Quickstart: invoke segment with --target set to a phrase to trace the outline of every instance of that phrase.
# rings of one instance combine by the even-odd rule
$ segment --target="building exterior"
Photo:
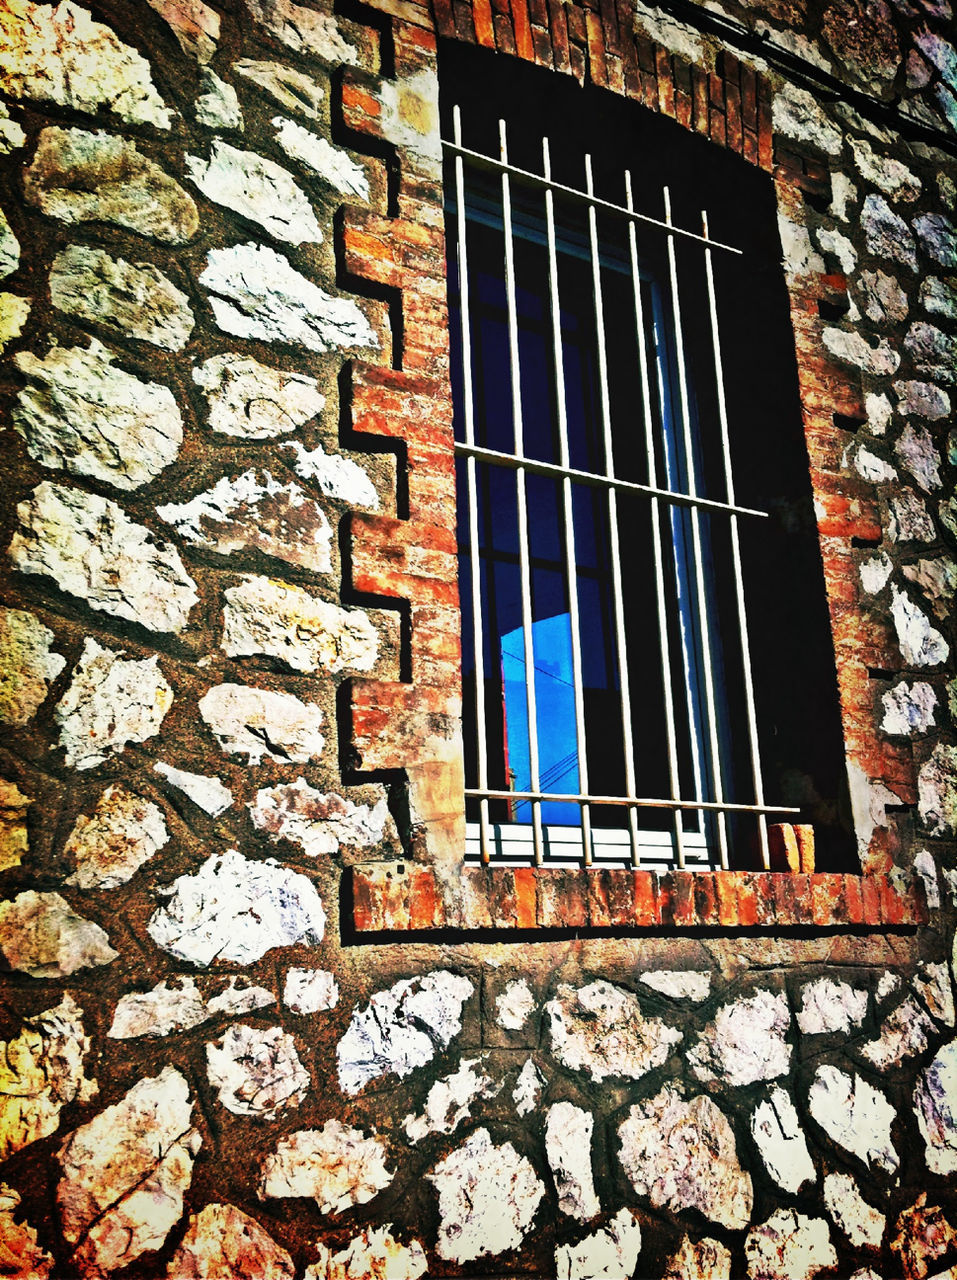
[[[7,502],[3,504],[3,666],[0,674],[0,945],[7,971],[0,1061],[1,1261],[4,1275],[414,1280],[418,1275],[798,1279],[957,1276],[957,715],[952,597],[957,583],[957,51],[949,0],[344,0],[335,11],[290,0],[4,1],[0,9],[0,341]],[[576,368],[598,408],[555,428],[553,460],[533,454],[535,340],[555,406],[572,406]],[[561,174],[583,148],[619,159],[634,185],[612,198],[522,158],[546,136]],[[586,489],[608,539],[628,501],[646,533],[606,542],[592,575],[577,503]],[[509,115],[506,158],[470,142],[471,112]],[[552,519],[560,603],[536,610]],[[596,693],[591,644],[607,614],[610,674]],[[598,768],[607,724],[625,745],[619,765]],[[768,524],[748,543],[750,495],[764,495]],[[576,461],[593,429],[605,462]],[[507,502],[476,504],[507,475]]]

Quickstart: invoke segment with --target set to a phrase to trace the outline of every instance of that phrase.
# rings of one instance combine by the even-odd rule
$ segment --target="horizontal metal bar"
[[[727,802],[718,802],[594,795],[579,793],[558,793],[534,791],[484,790],[465,788],[465,797],[510,800],[536,800],[552,802],[588,803],[593,804],[637,808],[655,808],[697,811],[701,810],[723,812],[799,814],[801,808],[776,805],[750,805]]]
[[[484,168],[499,174],[505,173],[528,184],[558,192],[566,197],[602,210],[631,222],[650,225],[674,235],[724,251],[743,256],[744,250],[719,241],[707,239],[701,235],[669,224],[664,221],[633,211],[577,189],[547,179],[542,176],[467,148],[442,138],[442,145],[446,150],[471,162],[477,167]]]
[[[702,508],[720,513],[768,518],[767,512],[680,493],[674,491],[554,464],[501,452],[457,441],[454,448],[456,456],[471,457],[508,468],[524,470],[536,474],[565,478],[589,486],[631,492],[668,501],[677,505]]]

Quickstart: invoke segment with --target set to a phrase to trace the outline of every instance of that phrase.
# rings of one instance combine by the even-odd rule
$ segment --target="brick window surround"
[[[928,920],[920,877],[907,884],[891,865],[893,830],[876,826],[858,875],[777,870],[766,872],[482,867],[465,864],[455,484],[446,300],[443,197],[436,94],[436,36],[474,42],[613,90],[739,154],[773,176],[779,209],[800,225],[804,198],[830,192],[827,168],[778,144],[772,130],[770,85],[725,51],[712,71],[690,64],[638,34],[626,0],[373,0],[363,8],[393,58],[389,78],[347,70],[341,86],[341,122],[350,133],[390,144],[396,158],[389,214],[349,207],[341,225],[340,264],[348,281],[389,299],[393,321],[393,366],[353,363],[343,397],[358,446],[394,449],[399,461],[395,516],[354,513],[346,524],[344,572],[352,591],[402,611],[404,647],[400,681],[354,679],[346,686],[345,760],[352,772],[407,778],[411,845],[405,862],[363,862],[351,868],[345,915],[359,938],[410,930],[463,930],[747,928],[912,928]],[[891,637],[862,616],[853,548],[880,540],[881,524],[874,492],[865,482],[840,470],[844,425],[865,419],[860,379],[832,363],[820,340],[819,303],[843,301],[847,282],[838,275],[806,275],[788,281],[804,425],[825,573],[847,759],[870,781],[886,783],[908,804],[917,799],[911,756],[877,734],[868,670],[887,666]]]

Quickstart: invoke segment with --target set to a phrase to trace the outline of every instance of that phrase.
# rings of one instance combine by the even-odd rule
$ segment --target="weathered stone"
[[[284,868],[272,860],[257,862],[247,860],[234,848],[221,855],[210,855],[195,875],[182,875],[163,891],[170,901],[152,914],[146,929],[156,944],[180,959],[204,968],[215,960],[250,964],[274,947],[299,943],[316,944],[322,941],[326,917],[316,889],[307,877]]]
[[[546,1157],[553,1176],[558,1197],[558,1207],[561,1212],[582,1222],[587,1222],[600,1212],[601,1206],[594,1187],[591,1159],[591,1144],[594,1125],[593,1114],[564,1101],[551,1105],[546,1111],[545,1140]]]
[[[382,80],[376,88],[381,113],[379,118],[383,136],[395,146],[410,152],[416,157],[419,167],[436,180],[441,180],[442,152],[439,127],[438,81],[433,67],[424,67],[394,80]]]
[[[867,415],[867,422],[869,430],[876,436],[883,436],[893,416],[893,410],[886,394],[870,392],[865,397],[865,411]]]
[[[783,259],[788,276],[797,278],[824,273],[826,267],[823,259],[814,249],[807,226],[788,219],[780,209],[778,215],[778,227],[782,245]]]
[[[321,446],[308,451],[297,440],[280,445],[281,449],[293,451],[297,456],[292,468],[300,477],[315,483],[323,494],[341,500],[355,507],[363,507],[375,510],[379,508],[379,498],[371,481],[365,471],[352,459],[338,455],[326,455]]]
[[[111,785],[100,797],[92,815],[79,815],[64,848],[64,854],[76,864],[76,872],[65,882],[82,889],[115,887],[128,881],[142,865],[167,843],[169,837],[162,810],[152,803],[118,785]]]
[[[26,818],[29,807],[34,803],[32,798],[22,793],[15,784],[5,779],[0,778],[0,872],[21,864],[22,857],[28,852],[29,845]]]
[[[253,550],[317,573],[329,573],[332,568],[330,545],[333,532],[323,509],[294,482],[281,483],[268,471],[248,470],[234,479],[223,477],[212,487],[183,504],[169,504],[156,508],[160,518],[174,526],[181,537],[189,543],[224,555]]]
[[[425,1176],[437,1189],[440,1220],[436,1248],[439,1257],[461,1263],[485,1256],[519,1249],[530,1228],[545,1190],[529,1161],[517,1153],[511,1144],[494,1145],[487,1129],[480,1128]]]
[[[20,246],[2,209],[0,209],[0,279],[14,273],[18,268],[20,260]]]
[[[802,1004],[797,1013],[798,1028],[804,1034],[840,1033],[846,1035],[861,1024],[867,1012],[868,997],[866,990],[857,989],[844,982],[836,982],[828,978],[821,978],[804,986],[802,993]]]
[[[154,770],[164,776],[170,784],[182,792],[194,803],[205,812],[212,816],[217,816],[230,807],[234,801],[233,793],[218,777],[204,775],[174,768],[161,760],[154,765]]]
[[[915,563],[902,565],[902,572],[907,579],[919,586],[925,596],[929,600],[936,615],[944,621],[949,615],[953,599],[957,591],[957,562],[948,556],[942,556],[932,559],[921,559]]]
[[[334,17],[295,3],[291,0],[247,0],[247,6],[254,20],[293,51],[314,55],[325,61],[335,65],[344,63],[354,65],[358,62],[358,51],[342,38]]]
[[[289,1253],[275,1242],[255,1219],[230,1204],[210,1203],[198,1214],[191,1214],[187,1230],[166,1271],[166,1280],[265,1280],[294,1280],[295,1266]]]
[[[915,874],[923,884],[927,905],[930,910],[938,910],[941,904],[940,889],[936,864],[932,855],[928,850],[922,849],[917,852],[914,858],[913,866]],[[914,983],[916,989],[921,990],[917,978]],[[932,1008],[931,1013],[938,1017]]]
[[[128,123],[151,124],[161,129],[169,129],[173,116],[153,86],[148,61],[118,39],[111,29],[92,20],[90,13],[70,0],[57,5],[33,3],[29,0],[7,0],[0,12],[0,89],[15,99],[33,99],[93,114],[104,108]]]
[[[313,79],[294,68],[280,62],[253,60],[238,60],[232,67],[233,72],[247,79],[281,106],[308,119],[321,122],[323,118],[322,110],[323,88]]]
[[[117,959],[118,953],[110,945],[106,932],[93,922],[78,915],[59,894],[27,890],[0,904],[0,948],[10,968],[36,978],[62,978],[80,969],[108,964]]]
[[[641,983],[660,993],[675,999],[686,999],[698,1004],[709,996],[711,988],[711,973],[707,971],[680,971],[662,970],[642,974],[639,979]]]
[[[731,1253],[720,1241],[707,1237],[694,1241],[688,1236],[684,1236],[678,1250],[668,1262],[661,1280],[731,1280]]]
[[[555,1268],[556,1280],[610,1280],[614,1277],[632,1276],[635,1272],[642,1242],[640,1225],[631,1210],[623,1209],[595,1232],[576,1243],[557,1246],[555,1252]],[[680,1280],[693,1280],[686,1271]],[[722,1280],[716,1272],[712,1280]]]
[[[928,276],[921,282],[919,298],[921,304],[926,311],[951,319],[957,318],[957,279],[951,278],[939,279],[933,276]]]
[[[541,1090],[546,1082],[544,1077],[535,1065],[532,1059],[528,1058],[522,1068],[512,1092],[512,1097],[518,1116],[525,1116],[537,1107]]]
[[[1,103],[0,108],[0,154],[7,154],[23,146],[26,141],[26,135],[20,125],[11,118],[6,103]]]
[[[957,1233],[940,1206],[927,1206],[927,1192],[923,1192],[914,1204],[900,1214],[896,1222],[897,1234],[890,1242],[890,1248],[898,1256],[905,1280],[925,1280],[932,1269],[931,1265],[949,1253],[957,1243]],[[953,1267],[938,1273],[935,1265],[933,1280],[949,1280],[954,1274]]]
[[[435,1133],[448,1134],[454,1132],[463,1121],[471,1116],[470,1108],[472,1103],[481,1098],[490,1098],[497,1095],[502,1086],[495,1086],[491,1078],[475,1068],[481,1065],[482,1059],[463,1059],[455,1072],[433,1084],[428,1093],[422,1115],[409,1114],[404,1119],[403,1126],[410,1143],[414,1145]]]
[[[199,227],[199,216],[193,199],[167,172],[140,152],[134,142],[108,133],[50,126],[41,131],[33,161],[24,172],[25,200],[49,216],[69,224],[91,221],[111,223],[167,244],[182,244],[192,239]]]
[[[843,1233],[855,1248],[867,1247],[880,1248],[886,1223],[885,1216],[864,1200],[854,1179],[849,1175],[842,1173],[828,1173],[823,1180],[823,1196],[826,1209],[833,1222]]]
[[[16,1221],[14,1215],[17,1211],[21,1198],[18,1193],[6,1184],[0,1182],[0,1256],[3,1260],[7,1280],[49,1280],[55,1259],[39,1247],[37,1231],[28,1223]]]
[[[280,1140],[274,1153],[264,1160],[259,1187],[260,1198],[313,1197],[321,1213],[339,1213],[355,1205],[366,1203],[391,1183],[394,1176],[386,1167],[387,1150],[385,1144],[374,1134],[370,1136],[330,1118],[319,1130],[300,1130]]]
[[[861,224],[864,231],[868,250],[876,256],[894,260],[917,271],[917,256],[914,238],[906,222],[893,211],[882,196],[871,193],[865,197],[861,214]]]
[[[334,147],[323,137],[284,117],[275,117],[272,121],[276,134],[276,140],[283,153],[298,161],[317,174],[336,191],[353,199],[369,200],[369,185],[363,166],[351,158],[348,153]]]
[[[957,497],[952,497],[947,500],[940,503],[939,509],[941,521],[953,536],[957,540]],[[928,541],[934,540],[929,537]]]
[[[908,296],[900,286],[896,278],[880,270],[861,272],[855,284],[866,316],[877,323],[888,321],[902,321],[908,314]]]
[[[288,171],[273,161],[250,151],[237,149],[220,139],[211,142],[209,160],[187,153],[186,164],[192,180],[207,198],[256,223],[275,238],[289,244],[320,243],[323,237],[310,202]]]
[[[957,1041],[952,1041],[941,1048],[927,1068],[919,1075],[914,1097],[914,1105],[919,1129],[924,1140],[926,1165],[932,1173],[947,1176],[957,1173]]]
[[[242,1024],[231,1025],[217,1042],[206,1043],[207,1076],[211,1087],[217,1090],[219,1102],[232,1113],[272,1119],[283,1108],[300,1105],[309,1090],[310,1078],[298,1056],[293,1038],[276,1025],[265,1030]]]
[[[937,696],[932,686],[915,680],[911,686],[904,682],[882,695],[883,715],[881,726],[885,732],[897,735],[906,735],[925,732],[935,724],[934,710],[937,705]]]
[[[892,598],[891,611],[901,653],[907,666],[934,666],[946,661],[949,653],[949,646],[939,631],[932,627],[925,614],[905,595],[892,585]]]
[[[888,997],[901,989],[903,984],[899,974],[888,971],[882,974],[875,991],[875,999],[878,1004],[883,1003]]]
[[[371,1080],[391,1073],[403,1078],[427,1063],[462,1030],[462,1009],[475,987],[465,976],[438,969],[420,977],[400,980],[391,987],[373,995],[365,1007],[356,1007],[347,1030],[337,1047],[339,1085],[346,1094],[356,1094]]]
[[[830,1239],[827,1223],[822,1219],[809,1217],[793,1209],[778,1209],[764,1222],[752,1228],[746,1237],[745,1244],[749,1280],[810,1280],[822,1270],[837,1266],[838,1258]]]
[[[881,1169],[892,1175],[899,1167],[899,1157],[891,1141],[891,1126],[896,1116],[895,1110],[882,1093],[857,1074],[851,1075],[827,1063],[817,1068],[809,1092],[809,1110],[814,1119],[835,1143],[857,1157],[870,1169]]]
[[[350,1241],[346,1248],[335,1254],[320,1242],[318,1260],[306,1268],[302,1280],[354,1280],[360,1276],[367,1280],[417,1280],[426,1273],[428,1266],[427,1256],[421,1243],[414,1238],[406,1246],[395,1240],[391,1234],[392,1223],[376,1228],[367,1229]]]
[[[950,382],[957,381],[957,339],[929,323],[918,321],[911,325],[904,341],[905,350],[909,353],[917,369],[937,379]]]
[[[915,541],[928,543],[936,541],[937,534],[933,521],[920,497],[912,489],[904,489],[889,496],[889,536],[893,542]]]
[[[211,129],[234,129],[242,132],[244,126],[244,119],[237,94],[233,86],[223,81],[210,68],[205,68],[200,81],[200,92],[195,101],[195,111],[196,119],[199,124]]]
[[[750,1220],[753,1198],[751,1179],[739,1164],[733,1131],[725,1115],[708,1096],[699,1095],[686,1102],[674,1087],[667,1084],[655,1097],[632,1106],[625,1121],[618,1127],[621,1163],[637,1195],[649,1197],[653,1207],[679,1212],[685,1209],[698,1209],[705,1217],[732,1230],[743,1229]]]
[[[859,572],[862,588],[869,594],[876,594],[884,588],[893,571],[893,564],[885,552],[881,551],[876,555],[861,562]]]
[[[282,998],[283,1004],[293,1012],[302,1015],[306,1015],[335,1008],[339,998],[339,989],[333,974],[329,970],[292,967],[287,971]]]
[[[217,325],[225,332],[243,337],[298,346],[321,353],[332,350],[379,347],[379,340],[359,306],[351,299],[331,296],[291,267],[285,258],[266,246],[249,243],[209,251],[207,267],[200,277],[200,283],[210,291],[210,302]]]
[[[76,1248],[71,1262],[82,1274],[96,1277],[126,1266],[147,1251],[160,1248],[183,1211],[183,1197],[191,1182],[193,1160],[202,1140],[191,1124],[192,1106],[186,1078],[169,1065],[158,1076],[142,1079],[121,1100],[72,1133],[56,1154],[63,1171],[56,1195],[64,1237]]]
[[[373,807],[355,804],[350,800],[333,793],[325,794],[311,787],[301,776],[292,784],[282,784],[258,791],[254,802],[248,805],[254,826],[275,841],[288,840],[298,845],[309,857],[337,853],[341,846],[370,847],[379,843],[390,820],[385,796]]]
[[[225,1014],[229,1016],[235,1016],[275,1004],[275,998],[271,992],[260,986],[250,984],[244,979],[231,977],[225,989],[207,999],[207,1006],[210,1016]]]
[[[957,747],[939,743],[918,771],[918,810],[921,820],[933,835],[957,832]]]
[[[847,222],[850,215],[850,207],[856,202],[858,195],[858,190],[846,173],[840,170],[833,170],[830,175],[832,196],[829,211],[833,217],[842,222]]]
[[[792,1049],[785,1041],[791,1018],[785,995],[759,990],[753,996],[742,998],[720,1008],[714,1019],[704,1030],[688,1055],[688,1062],[697,1078],[704,1080],[718,1079],[730,1085],[744,1085],[785,1075],[789,1069]]]
[[[935,963],[922,961],[912,981],[912,985],[935,1020],[946,1026],[954,1027],[956,1018],[954,996],[946,962]]]
[[[851,275],[855,270],[857,263],[857,252],[852,243],[842,232],[832,228],[821,227],[817,229],[815,233],[818,244],[824,254],[828,254],[836,258],[842,272],[846,275]]]
[[[954,45],[926,27],[921,27],[914,34],[915,43],[930,62],[935,66],[951,89],[957,90],[957,50]],[[924,6],[930,13],[948,20],[953,14],[947,0],[939,0],[935,6],[931,1]]]
[[[920,180],[899,160],[876,153],[865,139],[850,138],[850,145],[858,170],[867,183],[877,187],[892,199],[910,202],[916,200],[920,194],[922,187]]]
[[[495,1000],[497,1024],[507,1030],[522,1030],[535,1008],[535,999],[524,977],[509,981]]]
[[[859,475],[870,483],[894,482],[899,478],[896,469],[874,453],[864,445],[858,445],[854,453],[854,466]],[[851,451],[845,452],[845,463]]]
[[[862,335],[855,331],[826,327],[822,335],[824,344],[836,358],[869,373],[879,375],[889,375],[895,373],[900,363],[900,355],[885,339],[881,339],[876,347],[872,347]]]
[[[0,1042],[0,1160],[6,1160],[10,1155],[31,1143],[54,1133],[59,1125],[61,1108],[72,1102],[87,1103],[97,1094],[97,1083],[85,1076],[83,1059],[88,1055],[91,1046],[82,1022],[83,1011],[67,991],[57,1006],[25,1020],[22,1035],[6,1043]]]
[[[141,625],[155,631],[180,632],[186,624],[190,610],[200,598],[175,549],[154,539],[149,530],[129,519],[114,501],[77,489],[44,480],[17,509],[20,526],[10,545],[9,555],[16,570],[51,578],[60,590],[83,599],[91,608]]]
[[[878,1070],[885,1071],[899,1066],[908,1058],[924,1052],[935,1029],[932,1020],[913,998],[908,998],[885,1019],[881,1027],[879,1038],[867,1042],[860,1047],[860,1054]]]
[[[50,685],[59,675],[67,660],[50,649],[56,637],[35,615],[27,611],[0,607],[0,722],[15,727],[22,727],[32,719],[46,698]]]
[[[80,770],[92,768],[122,751],[128,742],[143,742],[157,733],[173,701],[173,692],[158,668],[158,656],[140,660],[128,659],[88,638],[68,688],[55,709],[54,717],[60,727],[59,745],[66,750],[66,763]]]
[[[30,455],[42,465],[101,480],[123,489],[134,489],[150,481],[177,457],[183,438],[182,418],[175,399],[168,387],[139,379],[112,364],[116,355],[93,338],[88,349],[53,346],[42,359],[29,352],[19,352],[13,361],[26,380],[11,414],[14,427],[25,441]]]
[[[816,1181],[816,1171],[808,1150],[795,1107],[788,1093],[780,1087],[775,1087],[764,1101],[757,1105],[751,1119],[751,1131],[755,1144],[770,1175],[784,1190],[796,1195],[804,1183]]]
[[[173,979],[178,985],[173,987],[168,981],[161,982],[147,992],[134,992],[124,995],[117,1004],[108,1036],[114,1039],[129,1039],[143,1037],[164,1037],[174,1032],[191,1029],[207,1020],[210,1015],[193,978],[187,974]]]
[[[925,252],[935,261],[945,268],[950,269],[957,267],[957,230],[947,215],[930,213],[915,218],[913,224]]]
[[[223,650],[229,657],[260,653],[279,658],[294,670],[308,672],[320,669],[332,673],[348,668],[365,672],[374,666],[378,653],[378,634],[365,612],[358,609],[344,609],[320,599],[300,587],[264,577],[248,576],[225,592]]]
[[[82,320],[102,325],[121,337],[133,337],[169,351],[181,351],[186,344],[194,326],[194,318],[186,295],[155,267],[147,263],[131,264],[120,258],[115,259],[100,249],[84,245],[73,245],[63,250],[54,258],[49,283],[51,303],[59,310]]]
[[[200,0],[147,0],[151,7],[161,16],[171,29],[182,50],[202,64],[209,62],[216,52],[220,34],[220,15]]]
[[[21,334],[31,311],[31,299],[0,291],[0,351],[3,351],[10,342]]]
[[[268,439],[292,431],[317,415],[325,405],[325,398],[318,392],[316,380],[308,376],[268,367],[250,357],[227,353],[210,359],[193,370],[193,379],[203,390],[209,403],[209,425],[213,431],[245,439]]]
[[[246,755],[248,764],[259,764],[263,758],[300,763],[318,758],[324,747],[324,738],[319,730],[323,720],[322,710],[313,703],[305,703],[290,693],[228,683],[212,687],[199,702],[199,709],[204,721],[211,729],[224,753]]]
[[[951,404],[949,395],[941,389],[931,384],[918,381],[896,381],[893,386],[899,398],[898,412],[922,417],[932,421],[936,421],[949,416]]]
[[[637,996],[602,979],[578,989],[565,985],[559,987],[555,998],[546,1004],[545,1011],[549,1020],[551,1051],[558,1060],[571,1069],[585,1071],[596,1082],[612,1077],[639,1078],[666,1061],[673,1046],[681,1040],[681,1032],[656,1018],[644,1018]]]

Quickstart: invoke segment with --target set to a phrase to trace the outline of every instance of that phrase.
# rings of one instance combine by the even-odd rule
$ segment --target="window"
[[[768,821],[812,822],[822,862],[844,870],[850,852],[836,688],[771,194],[764,176],[676,126],[610,95],[482,51],[451,44],[441,54],[462,602],[468,855],[492,862],[766,867]]]

